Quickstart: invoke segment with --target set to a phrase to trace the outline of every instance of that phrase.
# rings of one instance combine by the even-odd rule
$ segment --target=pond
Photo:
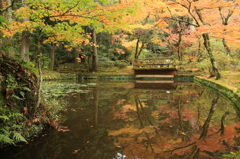
[[[0,158],[3,159],[176,159],[199,158],[223,158],[223,154],[236,151],[239,147],[240,134],[238,133],[240,129],[239,112],[237,113],[233,106],[226,100],[198,84],[194,83],[175,83],[171,81],[153,81],[151,82],[137,81],[115,82],[107,81],[68,81],[62,84],[77,83],[84,84],[93,83],[97,83],[96,87],[85,87],[80,89],[87,91],[75,93],[69,93],[64,97],[68,104],[66,110],[60,113],[63,128],[61,132],[54,129],[48,129],[37,137],[33,138],[27,144],[23,144],[16,147],[8,147],[0,151]]]

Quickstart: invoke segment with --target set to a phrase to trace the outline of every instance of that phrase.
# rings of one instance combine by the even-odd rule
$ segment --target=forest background
[[[33,1],[1,0],[1,49],[0,56],[10,56],[18,58],[26,62],[32,62],[28,65],[37,66],[38,59],[41,59],[41,68],[53,70],[62,64],[73,63],[72,67],[84,69],[89,72],[96,72],[99,67],[111,67],[115,66],[124,67],[133,63],[135,59],[142,58],[171,57],[177,60],[179,65],[184,64],[192,65],[195,67],[207,71],[218,79],[222,77],[220,72],[225,70],[239,71],[239,6],[238,1],[217,0],[191,1],[187,0],[177,1],[153,1],[149,0],[137,1],[132,0],[130,1],[92,1],[88,0],[80,1],[53,1],[49,0],[43,1]]]

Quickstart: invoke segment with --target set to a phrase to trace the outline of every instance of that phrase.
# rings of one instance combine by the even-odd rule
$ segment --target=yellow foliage
[[[119,136],[119,135],[123,136],[127,136],[129,138],[133,137],[142,133],[142,132],[149,133],[155,132],[155,129],[151,126],[143,127],[145,128],[141,129],[134,127],[134,125],[130,125],[132,126],[122,128],[117,130],[118,131],[110,130],[108,132],[109,136]]]
[[[158,36],[154,36],[151,40],[153,43],[158,44],[162,42],[163,41],[159,40]]]
[[[131,41],[124,41],[123,40],[122,45],[126,48],[131,52],[133,53],[135,49],[137,40],[133,40]]]
[[[137,111],[137,109],[135,105],[127,104],[129,105],[125,105],[121,108],[124,110],[130,110]]]
[[[155,118],[153,119],[158,119],[159,113],[159,111],[153,111],[151,115],[153,117]]]

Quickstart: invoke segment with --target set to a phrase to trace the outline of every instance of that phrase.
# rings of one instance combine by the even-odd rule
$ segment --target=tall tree
[[[232,17],[234,13],[236,8],[239,7],[237,3],[235,2],[237,1],[231,1],[227,3],[226,2],[222,2],[226,4],[224,5],[220,5],[218,9],[219,9],[219,13],[221,18],[222,24],[222,25],[227,26],[229,23],[229,19],[230,21],[231,15]],[[226,41],[226,38],[224,37],[222,37],[222,42],[225,49],[226,51],[226,53],[229,57],[231,53],[231,51]],[[222,31],[224,32],[227,30],[225,29]]]
[[[25,60],[25,53],[27,56],[28,48],[27,50],[28,39],[27,32],[32,33],[36,31],[41,30],[45,37],[43,43],[55,43],[57,47],[62,41],[68,41],[69,45],[68,47],[76,47],[90,43],[86,41],[90,41],[92,39],[93,43],[92,44],[94,52],[93,57],[93,71],[96,70],[97,64],[97,46],[95,41],[94,43],[94,33],[103,32],[107,32],[112,33],[117,30],[122,28],[125,24],[121,20],[124,15],[131,13],[133,9],[131,9],[133,5],[126,5],[126,3],[119,3],[112,5],[103,4],[107,1],[104,0],[96,2],[91,0],[81,1],[75,0],[71,1],[54,1],[48,0],[44,1],[36,0],[26,0],[27,4],[20,8],[15,12],[15,16],[22,21],[14,21],[6,28],[2,30],[6,35],[11,36],[18,32],[22,32],[22,59]],[[83,26],[92,26],[94,29],[93,36],[86,35]],[[127,12],[122,10],[127,8]],[[116,13],[113,15],[112,13]]]
[[[22,33],[21,46],[21,51],[20,55],[21,59],[22,60],[26,62],[29,62],[29,51],[30,33],[26,30],[25,29]],[[27,7],[27,5],[26,0],[22,0],[22,5],[23,7]],[[29,21],[29,18],[23,18],[23,22],[25,22]]]
[[[98,61],[97,46],[96,36],[96,32],[94,28],[92,30],[92,41],[93,45],[92,58],[92,71],[97,71]]]
[[[12,8],[14,5],[16,0],[1,0],[0,3],[0,14],[1,22],[0,26],[6,28],[7,23],[12,21]],[[1,46],[2,48],[1,47],[1,52],[0,54],[4,54],[12,56],[14,55],[13,42],[12,36],[11,38],[9,38],[1,37],[1,45],[5,45],[6,46]]]
[[[170,5],[177,5],[177,8],[180,9],[185,9],[186,15],[187,15],[193,19],[194,23],[190,23],[189,21],[182,21],[185,22],[188,24],[195,26],[196,28],[198,27],[210,25],[208,21],[205,20],[209,18],[205,18],[207,17],[203,15],[204,10],[205,11],[210,9],[209,8],[213,9],[215,8],[214,4],[218,2],[215,0],[205,0],[203,6],[203,3],[197,0],[181,0],[179,1],[170,3]],[[211,64],[212,67],[211,76],[216,76],[216,80],[217,79],[221,78],[221,75],[218,69],[217,64],[217,63],[214,57],[212,47],[211,49],[210,34],[207,32],[200,33],[201,34],[204,41],[203,43],[206,50],[208,54]],[[180,12],[185,12],[182,10],[181,11],[177,11],[181,14],[183,14]]]

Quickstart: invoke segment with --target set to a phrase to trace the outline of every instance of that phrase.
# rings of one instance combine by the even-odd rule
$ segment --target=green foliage
[[[204,60],[202,60],[202,61],[197,63],[196,65],[198,68],[205,69],[211,68],[211,64],[209,60],[210,59],[204,58]]]
[[[147,49],[150,50],[152,50],[150,51],[154,53],[152,54],[157,54],[157,56],[159,56],[164,55],[170,51],[168,47],[166,46],[161,46],[157,44],[153,43],[148,43]]]
[[[5,115],[1,115],[0,118],[0,120],[4,121],[8,121],[9,119],[9,117]]]
[[[10,138],[10,135],[9,131],[8,131],[4,129],[0,129],[1,133],[0,134],[0,143],[5,144],[14,144],[13,139]]]
[[[25,131],[23,126],[18,123],[24,118],[22,114],[21,114],[15,109],[9,109],[8,107],[1,105],[0,108],[0,114],[2,114],[0,117],[0,122],[2,123],[0,127],[0,145],[5,144],[13,144],[20,141],[24,142],[28,142],[25,139],[19,132],[21,132]]]
[[[235,158],[238,159],[236,158],[239,154],[239,152],[234,153],[236,152],[230,152],[230,154],[224,154],[223,157],[231,158]]]
[[[217,66],[220,71],[235,70],[237,70],[239,65],[239,60],[237,57],[237,51],[233,51],[231,52],[231,56],[229,56],[226,54],[226,50],[224,48],[221,40],[213,40],[215,41],[211,41],[213,53],[216,61],[217,61]],[[201,54],[202,57],[200,62],[196,65],[198,68],[205,69],[211,68],[211,64],[206,51],[202,51]],[[192,49],[192,52],[194,51],[193,49],[189,48],[185,53],[190,53]]]
[[[7,126],[3,128],[0,128],[0,144],[15,144],[17,142],[27,142],[26,140],[19,132],[15,131],[11,131],[11,128]]]
[[[4,24],[9,24],[9,23],[4,17],[0,15],[0,26],[3,26],[4,28]]]
[[[55,98],[62,97],[66,96],[66,94],[73,93],[82,93],[89,92],[89,90],[83,90],[79,88],[92,87],[96,87],[96,83],[80,84],[74,84],[58,83],[56,84],[45,84],[43,88],[43,92],[45,96],[46,99],[51,99]]]
[[[144,49],[143,50],[139,58],[149,58],[152,54],[152,52],[148,50]]]
[[[19,133],[15,131],[13,131],[13,137],[14,141],[20,141],[27,142],[23,136]]]
[[[7,75],[6,84],[7,84],[6,87],[11,90],[13,91],[12,95],[10,96],[18,100],[24,100],[25,96],[25,92],[31,92],[31,90],[23,84],[19,84],[16,82],[14,77],[10,74]],[[18,94],[19,92],[19,96]]]
[[[124,68],[130,65],[129,64],[126,60],[118,60],[116,61],[115,62],[115,66],[116,66],[120,68]]]
[[[98,66],[101,67],[107,68],[108,67],[113,67],[114,65],[114,61],[113,61],[106,57],[100,57],[99,60]]]
[[[229,68],[231,68],[233,63],[236,63],[233,61],[235,61],[232,57],[227,55],[222,43],[220,42],[222,41],[213,41],[212,43],[212,47],[214,51],[214,55],[218,65],[218,68],[221,70],[229,70]]]

